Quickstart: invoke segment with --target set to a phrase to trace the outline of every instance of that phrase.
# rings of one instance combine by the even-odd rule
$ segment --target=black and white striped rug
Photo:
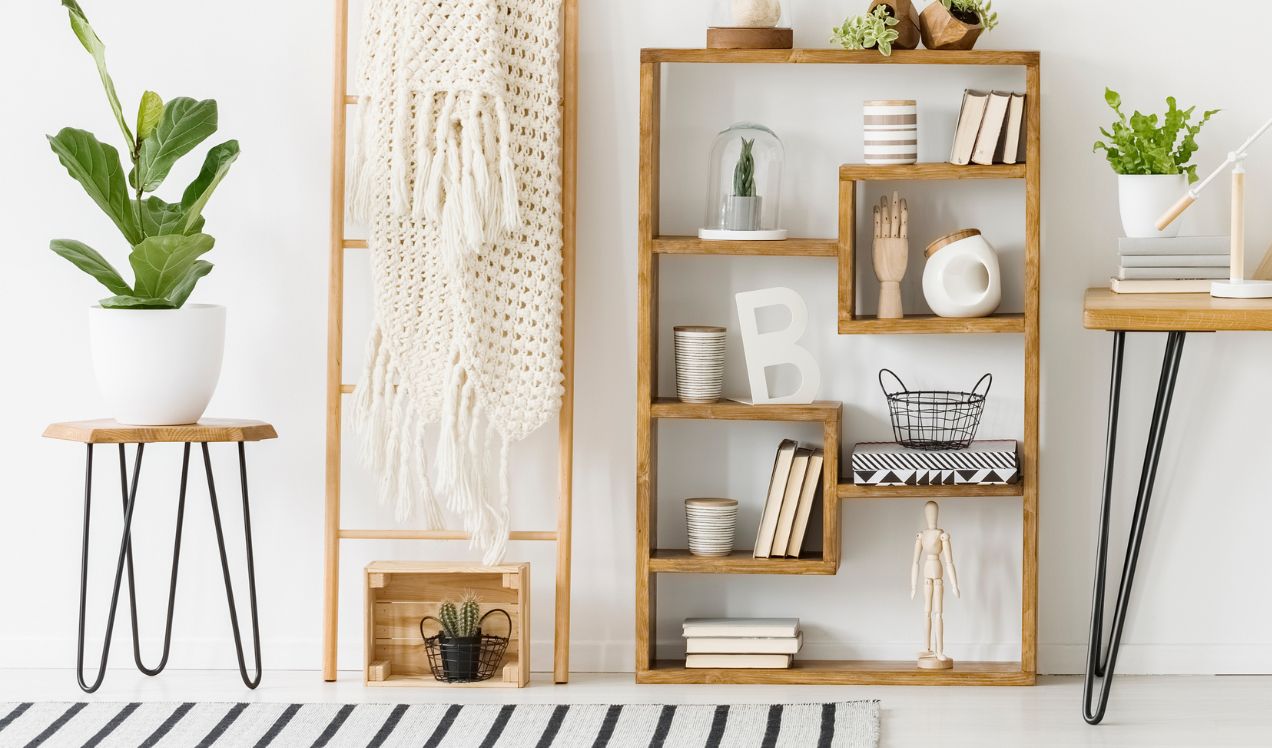
[[[806,748],[819,747],[872,748],[878,744],[879,708],[877,700],[833,703],[738,705],[580,704],[462,705],[174,703],[34,703],[0,704],[0,746],[177,747],[197,746],[354,747],[382,746],[504,748],[563,746],[626,748],[720,746],[726,748]]]

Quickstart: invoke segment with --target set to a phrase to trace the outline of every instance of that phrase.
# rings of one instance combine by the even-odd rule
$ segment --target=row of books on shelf
[[[948,162],[957,165],[979,164],[983,165],[1024,163],[1026,156],[1027,128],[1025,114],[1025,94],[1012,92],[992,91],[987,92],[969,89],[965,91]]]
[[[795,656],[802,648],[803,638],[798,618],[690,618],[683,621],[683,634],[686,645],[686,668],[789,668]]]
[[[1212,280],[1226,280],[1230,274],[1230,238],[1226,236],[1183,236],[1164,238],[1118,238],[1119,267],[1117,275],[1110,279],[1111,290],[1118,293],[1209,293]]]
[[[799,446],[795,440],[782,440],[778,448],[753,551],[754,558],[798,558],[802,551],[813,506],[822,480],[824,453],[822,448]]]

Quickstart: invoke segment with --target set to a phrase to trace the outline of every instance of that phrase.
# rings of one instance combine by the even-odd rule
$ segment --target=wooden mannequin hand
[[[880,205],[874,208],[874,237],[872,257],[876,276],[881,282],[878,317],[882,319],[903,318],[903,312],[899,285],[905,275],[908,263],[908,205],[895,191],[891,198],[883,197]]]

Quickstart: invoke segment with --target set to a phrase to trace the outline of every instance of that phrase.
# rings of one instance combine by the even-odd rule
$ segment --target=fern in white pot
[[[133,168],[125,173],[118,151],[87,131],[68,127],[47,138],[52,149],[71,176],[120,231],[131,250],[127,257],[135,278],[130,285],[103,255],[79,240],[54,239],[49,248],[97,280],[112,293],[90,309],[90,331],[94,368],[103,397],[118,422],[136,425],[167,425],[197,422],[212,397],[221,368],[226,312],[223,306],[186,303],[198,281],[214,268],[203,257],[216,241],[204,231],[203,209],[239,154],[238,141],[231,140],[210,148],[198,176],[185,188],[179,202],[169,203],[152,194],[161,186],[176,162],[217,131],[217,102],[181,97],[165,102],[153,91],[143,93],[133,129],[128,123],[105,63],[104,47],[76,0],[62,0],[76,38],[93,58],[115,120],[121,132]]]
[[[1197,107],[1179,110],[1175,97],[1166,98],[1167,111],[1161,115],[1135,112],[1129,117],[1123,113],[1121,95],[1106,87],[1105,101],[1118,117],[1109,127],[1099,129],[1105,140],[1095,142],[1093,150],[1104,151],[1110,165],[1118,175],[1120,217],[1126,237],[1176,237],[1181,229],[1177,220],[1163,231],[1156,230],[1156,221],[1197,179],[1196,166],[1190,163],[1198,148],[1196,137],[1204,125],[1219,109],[1204,111],[1197,122],[1191,121]]]

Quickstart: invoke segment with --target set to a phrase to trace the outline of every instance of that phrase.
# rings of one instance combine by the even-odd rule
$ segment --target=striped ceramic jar
[[[915,100],[870,100],[864,102],[864,158],[866,163],[874,165],[901,164],[911,164],[917,162],[917,110]]]

